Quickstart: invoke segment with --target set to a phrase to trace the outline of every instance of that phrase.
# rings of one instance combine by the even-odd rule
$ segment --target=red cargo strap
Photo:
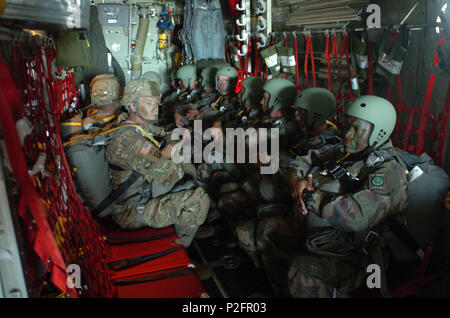
[[[306,51],[305,62],[305,66],[304,70],[307,83],[307,87],[309,88],[310,86],[308,74],[308,61],[309,55],[311,56],[312,70],[313,83],[313,87],[316,87],[316,80],[315,69],[314,56],[312,38],[310,35],[305,35],[305,43]]]
[[[331,65],[330,46],[330,38],[329,34],[326,34],[326,40],[325,57],[326,61],[327,59],[328,69],[328,89],[332,92],[331,73]]]
[[[51,272],[51,279],[55,286],[66,294],[71,290],[67,286],[67,276],[66,267],[44,213],[40,198],[36,192],[31,182],[28,172],[27,165],[11,110],[14,107],[20,107],[21,101],[20,94],[15,85],[12,79],[8,68],[0,57],[0,80],[2,84],[2,88],[0,91],[0,121],[5,140],[5,144],[9,155],[11,166],[19,184],[22,194],[20,201],[20,205],[19,214],[23,215],[27,213],[26,207],[31,213],[36,223],[38,229],[36,238],[34,242],[34,248],[39,257],[44,261]],[[72,289],[71,295],[77,298],[77,292]]]
[[[429,110],[429,106],[436,78],[435,68],[437,67],[440,62],[438,51],[436,50],[434,57],[433,64],[433,69],[429,79],[424,105],[422,108],[422,112],[421,121],[418,130],[418,138],[416,152],[417,156],[421,154],[423,150],[424,137],[426,130],[427,115],[426,115]],[[444,40],[443,36],[437,43],[438,47],[442,47]]]
[[[299,93],[301,90],[299,78],[299,71],[298,54],[298,46],[297,37],[295,32],[295,30],[293,34],[295,36],[293,37],[294,43],[295,60],[296,64],[296,84],[297,92]]]

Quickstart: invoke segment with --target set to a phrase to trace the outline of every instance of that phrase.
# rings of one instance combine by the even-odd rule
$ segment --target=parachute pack
[[[185,47],[186,58],[190,61],[194,60],[198,61],[211,59],[224,60],[225,40],[226,35],[223,22],[221,6],[219,0],[185,0],[185,11],[183,24],[183,28],[179,34]]]
[[[74,136],[64,143],[64,148],[68,162],[74,171],[74,180],[78,192],[83,202],[89,211],[96,216],[101,217],[105,217],[111,213],[112,203],[134,183],[141,175],[135,172],[123,183],[119,187],[113,191],[109,170],[110,166],[106,154],[106,146],[116,137],[126,129],[133,129],[153,143],[156,147],[160,148],[161,144],[140,126],[131,124],[126,124],[111,129],[102,131],[98,130],[92,131],[88,134],[78,135]]]
[[[389,247],[395,259],[404,262],[411,261],[418,257],[422,258],[424,253],[424,249],[430,244],[438,232],[441,224],[440,212],[442,211],[445,198],[450,184],[448,175],[443,169],[433,163],[433,159],[424,152],[420,157],[401,150],[380,150],[376,153],[384,158],[395,157],[407,174],[408,200],[408,210],[406,214],[404,224],[400,224],[395,217],[388,218],[387,223],[390,230],[385,236]]]

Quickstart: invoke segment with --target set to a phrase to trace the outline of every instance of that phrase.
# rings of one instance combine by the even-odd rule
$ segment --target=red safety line
[[[301,90],[299,76],[299,71],[298,54],[298,46],[297,37],[298,36],[294,35],[294,49],[295,53],[296,71],[296,84],[297,92],[298,94]]]

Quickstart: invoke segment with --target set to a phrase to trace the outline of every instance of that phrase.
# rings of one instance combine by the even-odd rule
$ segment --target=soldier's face
[[[148,120],[153,121],[158,119],[159,110],[158,103],[158,99],[157,97],[153,97],[145,96],[146,97],[141,97],[138,99],[139,107],[139,115],[144,119]]]
[[[261,104],[264,111],[267,111],[268,109],[268,105],[270,98],[270,94],[268,92],[264,92],[263,96],[261,100]]]
[[[369,139],[371,134],[373,130],[373,125],[367,121],[354,117],[350,116],[346,118],[344,145],[345,151],[348,153],[357,153],[366,149],[369,145]]]
[[[303,127],[307,127],[308,121],[308,113],[305,109],[301,108],[298,108],[295,113],[295,120]]]
[[[232,93],[231,90],[231,82],[229,77],[227,76],[222,76],[222,75],[218,77],[218,89],[220,93],[225,95],[228,94]]]

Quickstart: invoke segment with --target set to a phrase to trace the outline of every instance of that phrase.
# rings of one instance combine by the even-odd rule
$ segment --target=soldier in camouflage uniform
[[[261,254],[267,271],[275,290],[282,292],[288,291],[294,297],[332,297],[342,293],[347,294],[352,292],[361,285],[365,275],[366,267],[369,263],[379,264],[384,273],[383,254],[380,243],[372,233],[377,232],[387,217],[406,210],[407,206],[407,181],[405,173],[395,158],[382,158],[377,153],[377,149],[391,149],[392,145],[389,138],[396,124],[396,113],[394,107],[385,99],[374,96],[363,96],[356,99],[346,110],[345,142],[323,151],[310,150],[307,155],[297,157],[282,171],[289,183],[293,199],[296,203],[299,213],[287,218],[268,219],[258,224],[256,244]]]
[[[119,81],[114,75],[108,74],[100,74],[93,78],[90,85],[91,99],[91,104],[85,109],[73,117],[66,121],[61,122],[61,136],[63,140],[75,135],[87,133],[92,129],[96,129],[101,128],[117,119],[118,116],[121,112],[121,108],[120,99],[122,91]]]
[[[160,228],[174,224],[182,243],[186,246],[190,245],[197,229],[205,220],[209,207],[209,197],[201,187],[195,187],[196,171],[192,164],[176,164],[171,159],[172,145],[163,146],[163,141],[169,142],[170,134],[162,128],[155,125],[158,115],[158,102],[160,98],[160,91],[156,84],[144,79],[138,79],[130,82],[126,87],[122,102],[129,110],[128,117],[120,116],[117,126],[129,124],[139,125],[142,129],[131,129],[125,130],[108,145],[106,151],[111,167],[110,172],[112,176],[113,184],[117,187],[125,181],[136,170],[141,176],[117,201],[113,209],[112,216],[115,222],[125,229],[135,229],[147,226],[155,228]]]
[[[249,76],[244,79],[242,83],[242,88],[238,95],[238,99],[241,106],[239,111],[233,119],[233,124],[230,126],[237,127],[241,127],[245,128],[252,127],[257,128],[261,123],[264,117],[264,111],[261,105],[261,100],[263,96],[263,88],[265,81],[258,77],[253,76]]]
[[[215,127],[221,129],[228,127],[227,123],[231,121],[233,117],[239,110],[239,101],[235,92],[236,85],[238,81],[238,73],[235,68],[229,65],[224,65],[217,70],[215,77],[215,86],[217,91],[214,97],[204,102],[201,107],[198,108],[198,114],[194,114],[196,119],[203,121],[203,128]]]
[[[296,98],[294,105],[296,110],[295,114],[295,118],[300,124],[299,134],[296,136],[294,145],[289,150],[292,155],[305,155],[309,149],[321,147],[322,143],[340,141],[336,137],[339,132],[337,126],[330,121],[336,116],[336,100],[334,95],[328,89],[322,88],[307,88],[300,93]]]
[[[260,263],[254,245],[256,244],[248,244],[249,240],[254,241],[254,232],[258,219],[258,214],[264,215],[262,211],[274,208],[274,204],[284,202],[288,193],[286,185],[279,174],[271,175],[261,175],[259,169],[258,165],[253,165],[247,164],[245,170],[249,176],[245,182],[241,182],[239,187],[234,192],[228,193],[222,196],[219,201],[219,208],[227,215],[239,241],[240,246],[247,252],[254,262],[255,266],[259,267]],[[264,84],[260,87],[259,96],[256,94],[263,103],[262,107],[268,110],[279,122],[266,120],[265,127],[270,128],[278,128],[280,131],[280,138],[287,138],[295,131],[296,125],[295,121],[292,116],[288,115],[290,107],[294,101],[296,94],[295,86],[290,82],[286,80],[275,79]],[[242,84],[244,88],[250,82]],[[243,93],[248,92],[247,88]]]

